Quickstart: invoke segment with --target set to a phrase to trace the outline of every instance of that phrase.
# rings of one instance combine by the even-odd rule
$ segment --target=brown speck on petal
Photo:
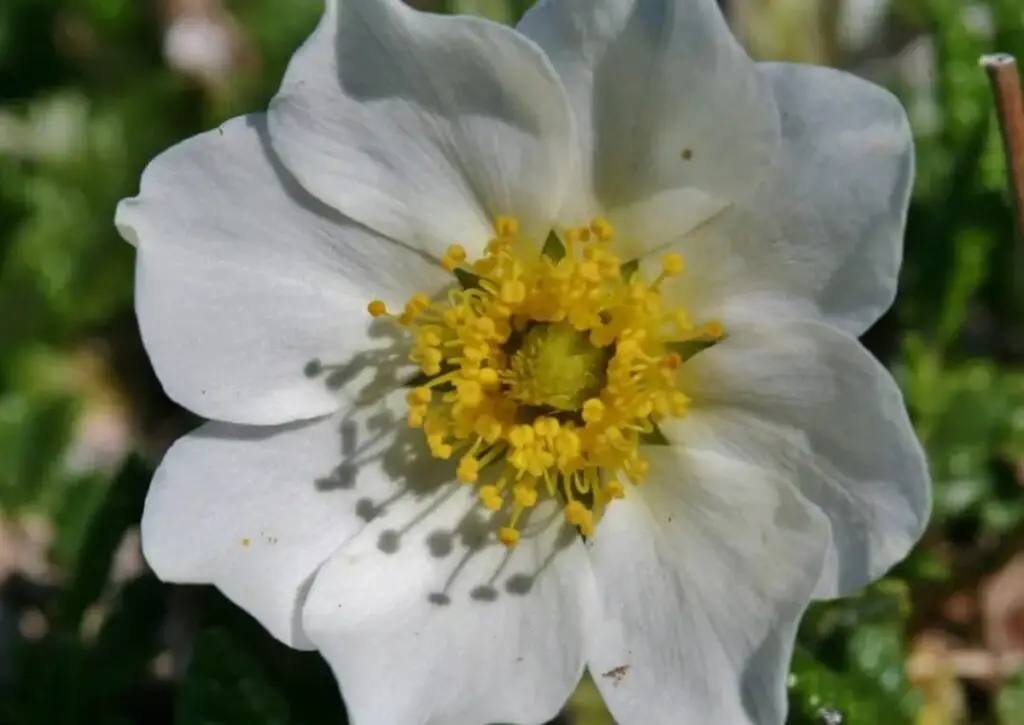
[[[630,668],[630,665],[621,665],[610,670],[602,674],[602,677],[613,679],[616,685],[620,682],[628,672]]]

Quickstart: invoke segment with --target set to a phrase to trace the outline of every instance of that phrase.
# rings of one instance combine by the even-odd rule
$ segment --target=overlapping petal
[[[884,574],[906,554],[922,533],[930,514],[930,488],[926,460],[909,420],[900,391],[889,373],[856,340],[823,323],[776,323],[731,326],[728,339],[693,358],[687,365],[687,388],[696,408],[685,419],[665,424],[666,435],[681,446],[704,448],[747,462],[765,475],[789,480],[830,518],[833,546],[814,595],[825,598],[851,593]]]
[[[347,220],[307,195],[279,167],[265,144],[265,118],[257,115],[237,119],[178,145],[155,159],[144,172],[139,195],[119,204],[116,222],[122,234],[137,246],[136,311],[147,352],[168,395],[201,416],[244,424],[277,424],[333,412],[343,398],[318,367],[360,365],[383,341],[370,338],[366,302],[377,297],[398,305],[414,290],[434,291],[446,283],[443,273],[426,259]]]
[[[394,427],[385,425],[387,418],[402,415],[403,397],[397,393],[386,408],[354,409],[312,422],[279,427],[249,427],[213,422],[179,440],[167,453],[150,486],[142,522],[142,546],[147,562],[161,579],[174,582],[212,584],[258,620],[278,639],[295,647],[312,648],[312,644],[302,631],[299,610],[314,571],[342,544],[359,532],[373,515],[373,502],[386,499],[407,488],[412,471],[401,471],[390,450],[396,445]],[[434,468],[424,467],[417,483],[440,476]]]
[[[693,272],[682,289],[685,304],[698,316],[721,319],[724,323],[785,318],[821,318],[853,335],[860,335],[888,309],[894,299],[902,255],[906,216],[914,172],[914,154],[910,128],[903,107],[890,92],[846,73],[825,68],[784,64],[759,64],[757,73],[773,89],[782,119],[782,146],[773,172],[752,197],[737,204],[675,245],[686,257]]]
[[[395,501],[383,508],[379,519],[333,557],[318,574],[304,609],[305,630],[327,659],[339,680],[353,725],[479,725],[483,723],[543,723],[553,718],[565,703],[583,671],[584,633],[588,627],[586,602],[592,595],[592,580],[582,547],[574,532],[567,529],[556,505],[535,508],[518,545],[510,551],[496,541],[473,491],[465,486]]]
[[[766,470],[715,453],[691,448],[654,447],[644,452],[652,463],[651,477],[609,508],[588,548],[598,591],[598,619],[588,645],[589,667],[617,723],[685,722],[730,725],[783,725],[786,708],[785,685],[796,629],[817,580],[828,546],[828,523],[824,516],[786,481]]]
[[[542,53],[512,29],[476,18],[439,16],[415,11],[399,0],[332,0],[317,30],[293,58],[269,113],[273,145],[288,167],[310,192],[348,215],[385,234],[439,254],[456,241],[475,254],[492,235],[495,216],[514,214],[527,234],[545,236],[559,206],[569,177],[565,151],[571,147],[574,130],[563,88]]]
[[[779,139],[779,120],[771,90],[756,73],[754,65],[729,30],[715,0],[543,0],[525,15],[518,29],[540,45],[550,57],[568,91],[580,130],[574,193],[562,215],[566,224],[580,224],[599,212],[609,215],[637,253],[663,245],[747,194],[758,184],[774,159]]]

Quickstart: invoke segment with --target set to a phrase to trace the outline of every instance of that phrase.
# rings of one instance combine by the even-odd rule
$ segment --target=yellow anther
[[[577,527],[585,536],[592,535],[594,528],[594,520],[593,513],[578,501],[574,500],[567,504],[564,511],[564,515],[567,522]]]
[[[522,302],[525,298],[527,293],[526,287],[523,282],[517,279],[512,279],[502,283],[499,295],[499,299],[506,304],[514,304]]]
[[[503,504],[503,499],[497,487],[492,485],[486,485],[481,487],[478,494],[484,506],[491,510],[495,511],[500,510]]]
[[[508,435],[508,439],[512,446],[519,448],[527,446],[533,443],[534,439],[534,429],[526,425],[517,425],[511,429]]]
[[[602,276],[600,267],[596,262],[588,261],[579,264],[580,276],[584,279],[591,282],[596,282],[602,279]]]
[[[675,276],[681,274],[684,268],[684,261],[682,256],[677,253],[670,253],[663,256],[662,263],[663,271],[666,276]]]
[[[520,535],[518,531],[511,527],[501,527],[498,532],[498,538],[501,543],[507,547],[511,547],[516,545],[520,539]]]
[[[460,461],[457,471],[457,476],[462,482],[469,483],[473,483],[477,481],[480,469],[478,460],[471,456],[464,456]]]
[[[716,340],[721,339],[724,335],[724,327],[719,321],[710,321],[703,326],[704,334]]]
[[[380,300],[373,300],[368,304],[367,309],[370,316],[375,318],[387,315],[388,311],[385,303]]]
[[[621,429],[617,427],[608,427],[603,433],[607,444],[620,450],[625,451],[631,449],[631,442],[623,433]]]
[[[486,337],[489,337],[494,335],[496,331],[496,325],[494,320],[489,317],[482,317],[475,320],[474,325],[477,332]]]
[[[629,285],[627,292],[629,301],[634,304],[641,303],[645,300],[649,292],[649,288],[646,284],[634,282]]]
[[[598,239],[603,242],[606,242],[611,240],[614,234],[614,230],[611,224],[606,220],[602,218],[596,218],[591,224],[590,228]]]
[[[458,400],[465,405],[472,406],[478,405],[481,401],[483,396],[482,388],[478,380],[464,379],[457,383],[458,396]]]
[[[442,460],[446,460],[450,458],[453,452],[453,449],[451,445],[443,443],[437,443],[436,445],[430,446],[431,452],[434,457]]]
[[[538,497],[538,493],[536,489],[530,486],[523,484],[517,484],[513,489],[513,496],[516,503],[524,508],[531,508],[536,505]]]
[[[668,398],[672,415],[681,416],[685,414],[690,402],[689,398],[684,394],[678,391],[673,391]]]
[[[486,346],[478,344],[470,345],[467,344],[463,349],[463,357],[468,361],[472,363],[478,363],[484,360],[488,354],[488,349]]]
[[[484,440],[488,444],[496,442],[501,435],[502,427],[500,423],[492,416],[485,413],[476,418],[474,425],[474,432]]]
[[[564,515],[567,522],[571,523],[575,523],[586,509],[579,501],[573,500],[566,505],[564,511]]]
[[[418,312],[430,306],[430,298],[425,293],[418,293],[413,295],[407,303],[406,308],[414,310]]]
[[[428,437],[428,444],[432,439],[429,437],[435,437],[442,441],[448,430],[448,419],[435,408],[434,415],[429,415],[424,425],[424,430]]]
[[[690,333],[694,328],[693,322],[687,313],[683,310],[674,310],[670,317],[671,322],[684,334]]]
[[[682,364],[682,357],[676,353],[668,353],[663,359],[665,366],[671,370],[677,369]]]
[[[634,458],[626,461],[623,466],[626,471],[636,484],[644,479],[649,469],[649,464],[646,459],[638,458]]]
[[[421,368],[424,373],[428,375],[436,375],[440,373],[441,365],[443,359],[443,355],[441,351],[434,349],[427,349],[422,355],[421,364]]]
[[[604,417],[605,411],[605,406],[599,399],[593,398],[585,402],[582,409],[582,419],[587,423],[597,423]]]
[[[465,249],[460,245],[454,244],[449,246],[441,260],[442,266],[446,271],[451,271],[464,262],[466,258],[466,254]]]
[[[608,500],[619,499],[625,497],[625,490],[623,484],[617,479],[612,479],[603,485],[602,492]]]
[[[574,458],[579,455],[581,448],[581,441],[580,437],[574,430],[563,428],[559,433],[556,443],[556,449],[559,454],[567,458]]]
[[[495,229],[498,236],[506,238],[515,237],[519,232],[519,226],[518,222],[515,218],[502,216],[497,218],[495,225]]]
[[[620,340],[616,351],[618,356],[634,356],[640,352],[640,345],[636,340],[631,339]]]
[[[427,405],[431,400],[432,396],[432,392],[428,387],[420,386],[409,392],[406,397],[410,405]]]
[[[552,438],[558,434],[560,427],[559,422],[554,418],[545,416],[541,416],[536,419],[533,424],[533,430],[538,437],[547,438]]]

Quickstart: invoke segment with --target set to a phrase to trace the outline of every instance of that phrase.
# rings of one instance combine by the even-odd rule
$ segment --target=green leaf
[[[110,476],[97,472],[92,474],[59,481],[59,485],[54,485],[46,498],[53,499],[46,502],[45,510],[49,511],[56,528],[56,535],[51,547],[51,555],[56,563],[63,568],[72,571],[81,555],[83,543],[88,535],[93,518],[105,501],[111,483]]]
[[[435,377],[427,374],[420,371],[415,374],[406,381],[403,385],[403,387],[414,388],[422,386],[426,384]]]
[[[681,359],[685,362],[699,353],[717,344],[718,340],[686,340],[688,341],[667,342],[665,345],[668,350],[679,355]]]
[[[954,258],[951,269],[951,273],[938,321],[936,336],[940,346],[944,349],[948,348],[962,331],[971,308],[970,301],[988,275],[992,257],[991,250],[995,240],[980,231],[968,229],[958,234],[953,247]]]
[[[451,11],[455,14],[477,15],[499,23],[508,24],[510,20],[509,8],[505,0],[452,0]]]
[[[888,725],[909,725],[909,721],[899,715],[884,691],[869,680],[843,672],[837,672],[818,661],[811,652],[799,645],[794,653],[790,682],[791,706],[804,722],[817,723],[822,709],[837,710],[843,717],[844,725],[877,725],[882,722]]]
[[[87,661],[83,647],[76,638],[67,636],[51,636],[38,641],[16,641],[14,665],[20,685],[16,694],[18,708],[23,714],[23,722],[27,725],[91,725],[85,715],[89,709],[91,693],[87,691],[85,674]],[[6,702],[15,699],[5,691],[2,698]]]
[[[566,248],[556,233],[551,231],[548,236],[542,249],[542,255],[546,257],[556,264],[564,258],[566,254]]]
[[[522,17],[530,8],[533,4],[533,0],[509,0],[509,9],[511,22],[513,25],[517,24]]]
[[[1021,670],[1010,680],[1003,685],[996,699],[996,707],[999,725],[1024,725],[1024,670]]]
[[[58,611],[60,620],[68,626],[73,627],[80,621],[87,607],[98,599],[107,583],[113,556],[127,529],[141,520],[142,510],[151,470],[139,457],[133,456],[126,460],[111,484],[104,500],[91,519],[75,567],[70,583],[59,603]]]
[[[454,368],[446,365],[442,367],[441,372],[436,375],[430,375],[420,372],[415,374],[403,384],[403,387],[412,388],[423,386],[439,377],[451,372]],[[446,393],[455,390],[453,385],[450,381],[432,385],[431,388],[435,393]]]
[[[906,651],[903,639],[903,628],[899,623],[887,624],[862,625],[855,631],[850,642],[851,659],[855,667],[869,677],[886,693],[901,701],[911,693],[905,670]]]
[[[639,437],[642,444],[649,445],[668,446],[670,443],[657,424],[652,424],[653,428],[649,433],[641,433]]]
[[[159,654],[161,647],[161,627],[166,611],[168,588],[151,575],[146,574],[125,585],[114,603],[114,609],[104,622],[90,651],[90,667],[89,676],[93,691],[114,695],[127,689],[144,677],[149,663]]]
[[[481,287],[481,277],[460,267],[458,267],[453,270],[454,277],[455,276],[464,290],[477,289]]]
[[[622,279],[629,280],[639,269],[639,259],[635,259],[625,263],[620,266],[620,275]]]
[[[0,469],[0,507],[15,510],[40,501],[59,481],[58,469],[77,417],[77,405],[69,397],[25,394],[9,396],[0,403],[0,459],[3,465]]]
[[[198,640],[190,667],[181,689],[176,705],[175,725],[287,725],[292,722],[286,698],[274,685],[248,652],[223,629],[211,629],[204,632]]]

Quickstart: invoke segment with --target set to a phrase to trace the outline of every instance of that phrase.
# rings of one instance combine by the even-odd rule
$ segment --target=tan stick
[[[1017,63],[1013,56],[1006,54],[985,55],[981,60],[981,65],[987,72],[994,92],[1007,163],[1011,192],[1013,196],[1018,235],[1024,241],[1024,95]]]

